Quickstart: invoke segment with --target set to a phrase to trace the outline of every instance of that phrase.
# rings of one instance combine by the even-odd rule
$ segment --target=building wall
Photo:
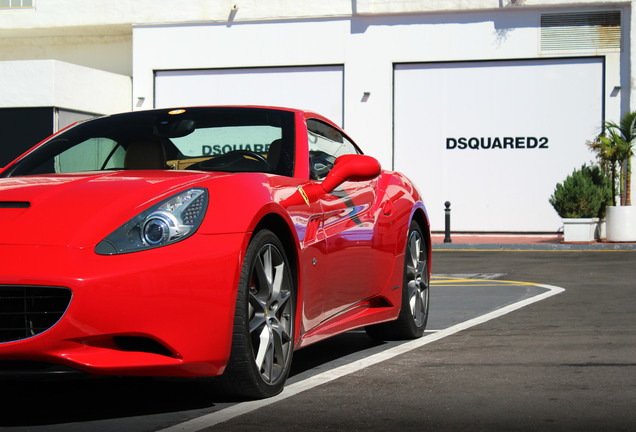
[[[0,28],[4,30],[38,29],[38,31],[54,31],[64,28],[86,26],[91,28],[124,24],[153,24],[198,23],[252,21],[348,17],[353,15],[366,16],[396,14],[489,11],[519,8],[551,8],[592,7],[614,5],[622,6],[632,2],[628,0],[323,0],[319,2],[312,0],[115,0],[92,0],[88,2],[79,2],[75,0],[33,0],[34,7],[4,10],[0,16]]]
[[[40,85],[42,78],[34,75],[22,81],[14,72],[13,80],[18,86],[0,86],[0,100],[10,100],[20,85],[26,90],[15,106],[56,106],[59,100],[67,110],[100,113],[112,112],[103,104],[112,94],[113,85],[128,96],[124,109],[148,109],[156,106],[156,76],[166,71],[195,71],[246,70],[253,68],[304,68],[331,66],[342,69],[342,120],[338,120],[369,154],[376,156],[385,168],[403,169],[396,159],[396,116],[395,72],[402,64],[444,65],[450,62],[477,62],[592,57],[603,59],[602,100],[599,107],[603,119],[619,120],[621,113],[636,109],[636,97],[631,66],[636,59],[632,38],[634,11],[629,0],[328,0],[319,2],[308,0],[95,0],[79,3],[75,0],[34,0],[34,8],[0,11],[0,77],[5,79],[8,70],[16,72],[15,62],[46,61],[53,59],[87,68],[82,79],[76,80],[71,68],[64,66],[66,73],[54,74],[55,102],[49,103],[51,93]],[[542,13],[606,11],[621,11],[621,50],[588,49],[545,53],[540,46],[540,19]],[[553,231],[559,228],[557,215],[553,214],[542,224],[521,223],[512,227],[492,221],[493,225],[465,222],[455,229],[481,231],[498,225],[502,230]],[[578,154],[549,172],[551,179],[562,178],[582,161]],[[310,93],[294,92],[299,106],[311,108]],[[431,207],[434,229],[440,229],[441,211],[437,202]],[[132,90],[126,88],[121,77],[132,77]],[[461,100],[444,101],[438,104],[461,103]],[[100,72],[111,73],[95,81]],[[541,211],[548,212],[546,197]],[[498,169],[496,163],[484,169]],[[521,197],[526,186],[516,192]]]
[[[40,35],[38,31],[31,30],[25,31],[30,34],[24,34],[20,31],[9,36],[0,37],[0,61],[41,60],[48,60],[53,59],[117,74],[132,76],[132,29],[130,24],[116,30],[101,33],[96,29],[85,27],[81,29],[75,28],[70,31],[66,29]],[[0,30],[1,35],[4,30]]]
[[[620,0],[363,0],[242,0],[93,0],[81,3],[76,0],[33,0],[34,8],[0,9],[0,60],[37,59],[55,59],[121,74],[131,74],[132,60],[131,50],[132,46],[131,33],[133,25],[200,24],[252,22],[380,16],[390,14],[441,13],[445,12],[466,13],[477,11],[495,11],[504,9],[535,8],[608,7],[628,5],[632,1]]]
[[[15,61],[0,61],[0,107],[35,107],[40,106],[55,107],[90,113],[107,114],[130,110],[131,77],[126,76],[55,60],[27,60]]]
[[[405,171],[417,181],[425,196],[433,200],[429,203],[433,230],[443,230],[443,201],[452,198],[456,212],[454,229],[465,231],[557,231],[562,223],[547,201],[555,184],[580,165],[593,159],[585,144],[600,128],[603,118],[617,118],[630,101],[629,63],[623,50],[584,49],[545,53],[540,46],[540,14],[555,10],[540,8],[502,8],[497,10],[424,14],[400,14],[275,21],[231,22],[208,24],[134,26],[133,32],[133,103],[137,109],[154,108],[156,92],[155,75],[167,70],[202,71],[241,68],[343,65],[343,126],[366,152],[378,158],[384,167]],[[395,69],[398,65],[458,62],[508,61],[521,59],[565,58],[595,55],[603,59],[602,72],[598,72],[597,104],[598,114],[585,124],[572,117],[576,107],[563,103],[563,112],[555,111],[554,120],[574,129],[570,152],[566,147],[535,160],[535,168],[529,168],[521,152],[511,162],[508,155],[494,155],[478,165],[466,161],[452,175],[428,177],[421,172],[438,172],[437,166],[442,165],[445,172],[453,172],[452,158],[438,151],[444,140],[427,139],[425,135],[436,135],[441,125],[427,123],[426,118],[420,118],[421,135],[413,135],[412,146],[406,153],[423,163],[414,167],[395,159],[397,145],[412,145],[408,142],[396,142],[396,130]],[[495,178],[477,193],[469,186],[462,192],[461,183],[445,197],[437,194],[450,179],[464,178],[467,185],[499,170],[502,179]],[[463,94],[455,94],[452,100],[421,100],[428,107],[421,112],[445,106],[462,103],[476,93],[467,88]],[[488,101],[485,106],[508,106],[514,111],[520,102],[511,94],[498,102]],[[311,92],[307,92],[307,99],[297,95],[298,106],[312,108]],[[630,9],[617,6],[623,17],[623,28],[629,28]],[[462,136],[450,125],[445,125],[444,136]],[[489,132],[493,137],[511,128],[509,124]],[[541,182],[526,181],[533,173],[540,170]],[[237,85],[235,99],[243,101],[245,96]],[[595,11],[599,8],[571,8],[564,11]],[[519,117],[516,121],[520,126],[535,118]],[[546,130],[546,125],[535,125],[535,130]],[[477,106],[475,116],[483,115]],[[279,104],[274,97],[271,104]]]

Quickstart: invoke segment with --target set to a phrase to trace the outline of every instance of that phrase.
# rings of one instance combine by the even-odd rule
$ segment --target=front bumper
[[[247,240],[246,234],[195,235],[181,242],[153,250],[113,256],[99,256],[91,249],[50,246],[28,246],[0,245],[0,288],[23,286],[64,287],[73,293],[65,314],[50,328],[34,336],[15,341],[0,343],[0,361],[26,361],[46,362],[94,374],[168,376],[211,376],[221,374],[229,357],[237,287],[244,244]]]

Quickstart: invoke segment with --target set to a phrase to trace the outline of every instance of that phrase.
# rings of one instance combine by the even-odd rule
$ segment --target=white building
[[[618,120],[622,113],[636,109],[632,64],[636,64],[632,43],[633,13],[632,1],[494,0],[95,0],[0,0],[0,166],[51,132],[88,115],[180,105],[263,104],[315,109],[343,126],[366,153],[377,157],[385,168],[401,170],[415,180],[426,199],[433,230],[443,230],[445,201],[452,202],[454,231],[556,232],[562,222],[547,201],[556,183],[585,162],[594,160],[585,143],[599,132],[602,120]]]

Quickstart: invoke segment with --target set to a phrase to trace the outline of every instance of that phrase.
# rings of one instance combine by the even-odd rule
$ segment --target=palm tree
[[[603,122],[604,130],[596,141],[589,144],[590,148],[596,152],[601,161],[601,165],[610,170],[612,183],[612,200],[615,204],[615,180],[617,176],[616,169],[618,164],[620,175],[620,205],[631,205],[631,178],[630,159],[633,154],[633,148],[636,137],[636,111],[626,113],[622,118],[619,124],[609,121]]]

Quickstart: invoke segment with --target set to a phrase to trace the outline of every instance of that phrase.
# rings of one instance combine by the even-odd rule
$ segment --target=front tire
[[[295,299],[294,284],[288,259],[281,243],[274,233],[268,230],[261,230],[255,234],[247,249],[241,272],[237,296],[231,352],[227,367],[221,379],[226,389],[234,395],[244,398],[256,399],[274,396],[282,391],[290,369],[294,344]]]
[[[367,327],[366,331],[372,338],[382,340],[407,339],[413,339],[421,337],[425,329],[428,317],[429,303],[430,279],[428,257],[428,247],[418,222],[412,221],[409,229],[405,253],[405,260],[403,276],[401,308],[397,320]]]

